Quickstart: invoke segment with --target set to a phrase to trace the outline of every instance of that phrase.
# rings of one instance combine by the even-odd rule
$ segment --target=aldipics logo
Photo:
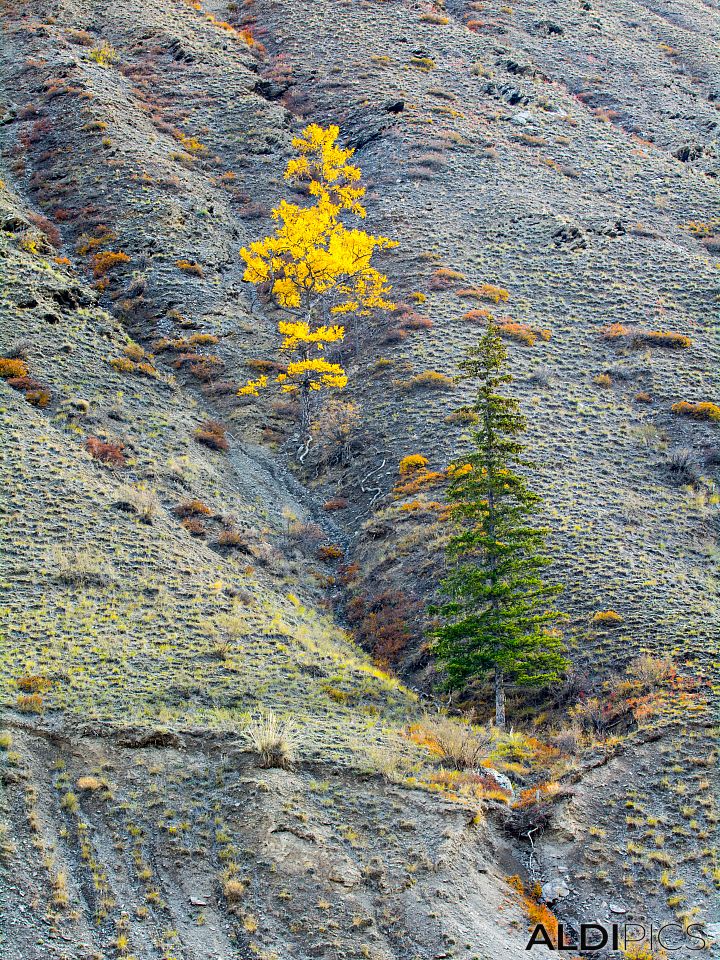
[[[607,925],[595,922],[580,924],[577,934],[568,930],[562,923],[557,923],[557,943],[543,924],[536,924],[525,949],[529,950],[540,945],[554,951],[580,950],[590,952],[608,949],[628,951],[654,950],[661,949],[670,954],[681,949],[687,951],[701,951],[709,947],[710,941],[701,923],[694,923],[685,927],[681,924],[672,922],[656,925],[648,921],[628,921],[620,924],[614,923]]]

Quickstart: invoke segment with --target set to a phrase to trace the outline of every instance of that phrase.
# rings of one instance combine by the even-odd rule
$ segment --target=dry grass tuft
[[[298,740],[293,721],[280,719],[273,711],[268,709],[262,711],[257,718],[250,722],[245,731],[247,737],[254,750],[258,753],[261,759],[261,766],[265,768],[273,768],[290,769],[293,763]]]

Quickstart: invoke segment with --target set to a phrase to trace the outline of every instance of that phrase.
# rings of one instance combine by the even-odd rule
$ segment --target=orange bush
[[[194,516],[208,516],[212,515],[212,509],[199,499],[190,499],[183,501],[173,509],[173,513],[177,516],[182,518]]]
[[[343,551],[339,546],[332,544],[334,545],[329,545],[321,546],[317,551],[317,558],[323,560],[333,560],[341,558],[343,555]]]
[[[194,435],[196,440],[200,443],[212,449],[220,451],[227,451],[229,448],[229,443],[225,435],[226,431],[225,427],[217,421],[209,420],[196,430]]]
[[[0,358],[0,378],[6,379],[28,377],[28,369],[27,365],[23,360],[15,358]]]
[[[185,260],[176,260],[176,266],[182,271],[186,273],[200,277],[205,276],[202,268],[198,263]]]
[[[628,336],[630,332],[628,328],[619,323],[613,323],[602,329],[602,333],[603,337],[608,340],[617,340]]]
[[[464,275],[458,271],[447,268],[438,268],[432,275],[428,284],[430,290],[443,290],[450,289],[466,279]]]
[[[28,675],[20,678],[16,681],[18,689],[25,693],[43,693],[48,691],[52,687],[52,682],[46,677],[38,675]]]
[[[557,919],[550,909],[538,901],[541,893],[538,883],[534,885],[532,889],[528,891],[519,876],[514,875],[506,879],[508,884],[516,891],[520,899],[521,904],[533,926],[541,923],[551,939],[556,943],[558,938],[558,923]]]
[[[102,251],[97,253],[93,256],[91,261],[94,278],[102,278],[112,269],[120,264],[124,264],[130,262],[130,257],[126,254],[122,252],[110,251]]]
[[[323,505],[323,509],[329,512],[344,509],[348,507],[349,503],[347,499],[343,497],[333,497],[325,502]]]
[[[494,316],[492,312],[485,308],[477,308],[466,312],[463,316],[463,319],[475,323],[486,323],[493,320]]]
[[[17,707],[20,712],[41,714],[44,709],[44,704],[43,697],[37,693],[32,694],[22,694],[17,696]]]
[[[695,402],[679,401],[672,405],[671,409],[673,413],[689,417],[698,420],[705,421],[720,422],[720,406],[714,403],[706,401],[700,402]]]
[[[93,458],[109,466],[120,467],[124,467],[126,462],[124,452],[124,445],[120,443],[105,442],[95,437],[89,436],[85,443],[85,447]]]

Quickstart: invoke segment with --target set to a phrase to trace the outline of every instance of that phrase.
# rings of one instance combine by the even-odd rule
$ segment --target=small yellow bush
[[[399,472],[401,476],[404,476],[415,472],[426,467],[429,462],[427,458],[419,454],[413,454],[402,458],[399,464]]]
[[[592,620],[593,623],[606,626],[616,626],[624,622],[623,616],[613,610],[598,611],[593,615]]]

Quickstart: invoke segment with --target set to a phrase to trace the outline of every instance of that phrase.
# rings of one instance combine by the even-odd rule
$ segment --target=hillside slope
[[[0,678],[8,743],[2,749],[0,928],[10,960],[121,955],[181,960],[240,957],[525,957],[529,908],[504,881],[513,873],[541,883],[565,877],[569,894],[544,899],[573,924],[611,917],[609,902],[662,919],[713,920],[717,822],[717,537],[718,425],[672,411],[676,403],[720,402],[719,15],[708,4],[559,0],[542,13],[532,4],[253,0],[249,3],[64,0],[6,3],[0,37],[0,355],[35,383],[0,383],[2,515]],[[491,762],[532,793],[544,778],[562,781],[532,846],[532,821],[508,818],[505,802],[460,790],[416,731],[436,676],[424,639],[424,606],[435,590],[445,529],[434,506],[443,488],[395,492],[400,458],[419,452],[440,472],[462,447],[464,391],[448,379],[483,327],[475,310],[490,310],[503,322],[551,540],[576,675],[563,697],[514,698],[515,716],[544,738],[581,696],[596,695],[614,707],[627,666],[641,653],[674,659],[673,681],[621,713],[622,726],[569,755],[517,735],[494,745]],[[400,241],[381,261],[400,308],[371,320],[343,359],[351,375],[342,403],[298,457],[296,408],[289,402],[237,397],[237,387],[275,353],[274,310],[243,281],[239,247],[268,233],[293,135],[309,122],[338,123],[368,182],[368,229]],[[244,729],[265,707],[294,720],[299,740],[294,770],[259,769]],[[390,663],[412,690],[376,666],[367,653]],[[610,609],[621,618],[611,630],[591,618]],[[376,624],[398,628],[383,648]]]

